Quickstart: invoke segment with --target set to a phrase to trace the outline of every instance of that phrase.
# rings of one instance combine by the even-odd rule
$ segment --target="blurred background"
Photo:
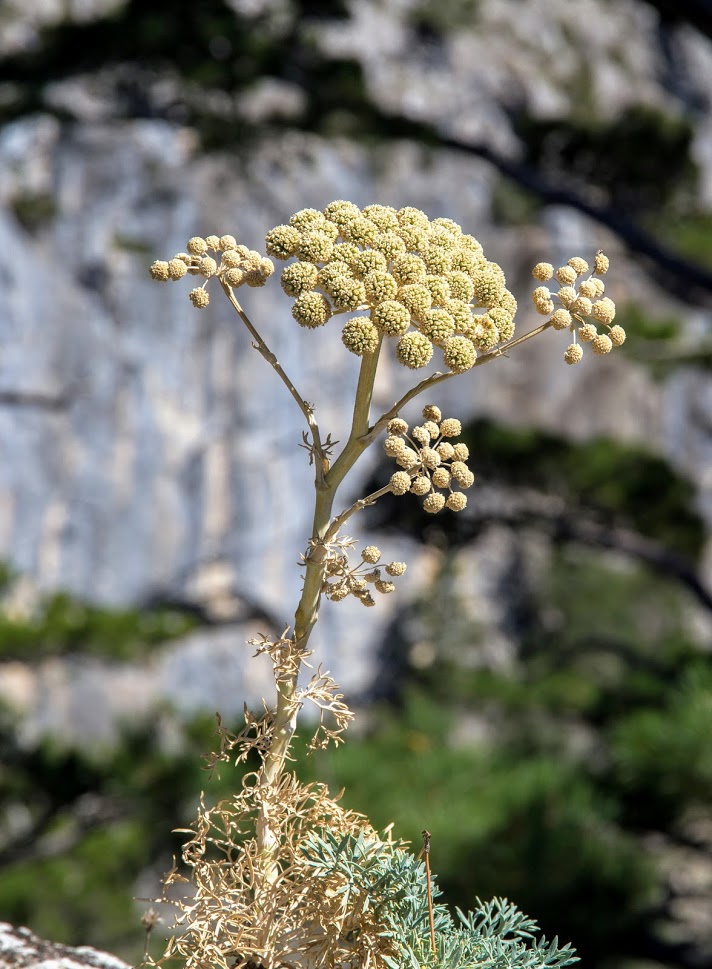
[[[299,588],[297,560],[309,533],[311,476],[301,442],[301,416],[223,300],[196,314],[182,285],[159,286],[148,279],[149,262],[181,251],[190,235],[231,232],[252,248],[295,210],[341,198],[417,208],[458,221],[501,264],[520,303],[518,333],[533,326],[531,266],[606,250],[612,265],[607,284],[629,341],[612,355],[565,366],[566,334],[548,332],[495,364],[443,385],[430,401],[463,420],[478,482],[465,514],[428,518],[415,501],[383,500],[353,526],[357,537],[410,564],[397,593],[367,612],[344,603],[324,606],[315,647],[360,713],[346,746],[317,758],[298,755],[298,770],[346,789],[345,802],[419,845],[421,828],[432,831],[432,863],[448,901],[467,909],[477,896],[506,895],[580,952],[584,967],[642,969],[712,966],[712,334],[712,3],[702,0],[357,0],[346,4],[283,0],[203,0],[193,5],[141,0],[6,0],[0,7],[0,712],[0,917],[62,942],[97,945],[133,961],[144,953],[141,917],[181,842],[171,829],[191,823],[200,790],[213,800],[235,788],[235,774],[208,779],[199,756],[214,747],[214,710],[232,724],[269,689],[269,674],[244,640],[290,622]],[[357,367],[334,331],[299,331],[275,280],[245,295],[246,308],[304,395],[315,401],[322,430],[344,440]],[[359,467],[344,502],[379,486],[393,470],[373,451]],[[390,363],[377,386],[377,407],[389,407],[410,376]]]

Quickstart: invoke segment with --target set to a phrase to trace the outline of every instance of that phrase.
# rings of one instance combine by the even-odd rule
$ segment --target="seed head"
[[[380,549],[372,544],[363,549],[362,556],[363,561],[371,564],[375,564],[380,560],[381,554]]]
[[[430,440],[430,435],[428,430],[422,426],[416,426],[411,430],[411,435],[414,440],[423,447],[429,446]]]
[[[424,468],[431,470],[433,470],[442,464],[440,456],[436,450],[428,446],[420,448],[420,460]]]
[[[389,434],[398,435],[406,434],[409,428],[407,423],[402,418],[393,418],[388,422],[387,427]],[[423,411],[425,417],[425,410],[424,412]]]
[[[454,512],[460,512],[467,506],[467,496],[460,492],[452,492],[448,497],[445,503],[446,507]]]
[[[451,478],[450,472],[442,466],[435,469],[431,475],[431,479],[434,486],[438,488],[445,488],[449,486]]]
[[[395,590],[395,585],[391,582],[386,581],[382,580],[377,580],[375,583],[375,587],[378,592],[382,594],[389,594]]]
[[[335,311],[356,310],[366,302],[366,293],[362,282],[350,276],[343,275],[334,280],[332,285],[331,293]]]
[[[445,505],[445,499],[443,495],[436,492],[432,492],[423,500],[423,507],[425,511],[431,514],[435,514],[442,510]]]
[[[385,568],[386,573],[391,576],[400,576],[404,574],[407,568],[407,564],[400,562],[393,562],[388,564]]]
[[[429,289],[423,284],[409,284],[402,287],[398,292],[398,301],[404,305],[415,320],[418,321],[424,318],[425,314],[430,310],[433,302],[433,298]]]
[[[575,364],[580,362],[583,356],[583,351],[580,345],[576,344],[570,344],[564,354],[564,358],[567,364]]]
[[[200,288],[194,288],[189,294],[189,299],[196,308],[201,309],[207,307],[209,303],[209,295],[206,289]]]
[[[462,426],[460,420],[453,418],[447,418],[440,423],[440,432],[443,437],[458,437],[462,432]]]
[[[265,238],[266,250],[267,254],[279,259],[286,259],[294,255],[297,251],[300,241],[300,233],[294,226],[286,225],[279,225],[269,231]]]
[[[620,325],[616,324],[610,330],[608,335],[614,347],[619,347],[625,342],[626,336],[626,332]]]
[[[570,311],[580,317],[583,316],[590,316],[592,311],[592,304],[591,300],[583,296],[579,296],[571,306]]]
[[[358,276],[364,277],[369,274],[377,271],[386,272],[388,267],[388,262],[381,252],[371,249],[363,251],[357,249],[357,254],[350,263],[353,272]]]
[[[430,480],[427,476],[421,475],[415,478],[414,478],[411,484],[410,491],[417,496],[421,496],[427,494],[431,489],[431,484]]]
[[[499,331],[489,314],[472,318],[475,324],[472,338],[475,345],[478,349],[484,352],[491,350],[499,341]]]
[[[418,452],[407,446],[397,454],[395,458],[397,464],[407,470],[420,466],[420,458]]]
[[[152,263],[149,271],[152,278],[158,281],[168,281],[170,277],[169,264],[167,261],[157,260]]]
[[[396,210],[391,207],[377,204],[373,204],[366,206],[363,210],[363,214],[379,228],[383,231],[397,229],[399,225]]]
[[[373,308],[371,314],[371,320],[378,329],[388,336],[403,336],[410,325],[410,314],[406,306],[396,300],[385,300]],[[408,334],[412,337],[420,334]],[[432,356],[432,346],[429,354]]]
[[[217,273],[217,265],[216,260],[209,256],[206,256],[201,259],[198,267],[200,275],[204,276],[205,278],[209,278]]]
[[[325,262],[331,257],[333,249],[333,240],[326,233],[316,230],[302,233],[297,251],[297,253],[300,259],[311,262]]]
[[[283,290],[288,296],[297,297],[306,292],[313,290],[317,283],[319,271],[315,265],[309,262],[295,262],[285,267],[281,273],[280,282]]]
[[[550,280],[554,274],[554,270],[551,264],[545,262],[541,262],[536,264],[532,271],[533,277],[543,282]]]
[[[500,342],[507,341],[512,338],[515,328],[513,317],[509,311],[502,307],[494,307],[489,310],[488,315],[490,319],[498,329]]]
[[[220,247],[220,238],[215,235],[208,235],[205,240],[209,250],[218,251]]]
[[[390,434],[385,438],[383,446],[385,453],[391,457],[395,457],[399,454],[407,447],[403,437],[395,434]],[[413,436],[417,440],[416,432],[419,428],[415,428]]]
[[[587,273],[589,270],[589,265],[582,257],[573,257],[568,260],[568,266],[573,268],[577,275],[581,275]]]
[[[449,285],[443,276],[431,273],[426,276],[423,284],[430,293],[433,306],[443,306],[451,297]]]
[[[366,297],[371,307],[386,300],[390,300],[395,299],[398,289],[398,283],[393,275],[385,271],[375,271],[364,276],[363,284]]]
[[[395,495],[401,495],[405,494],[409,491],[411,484],[411,477],[406,471],[397,471],[390,478],[390,484],[391,492]]]
[[[455,328],[453,317],[445,310],[436,308],[427,311],[419,324],[420,331],[434,343],[441,344],[449,337],[454,336]]]
[[[577,277],[577,272],[572,266],[567,265],[558,268],[555,275],[557,280],[561,285],[568,286],[573,286]]]
[[[458,443],[453,446],[453,455],[454,459],[460,462],[466,462],[469,457],[469,449],[465,443]]]
[[[442,461],[449,461],[455,458],[455,448],[448,442],[443,441],[436,446],[436,450],[440,456]]]
[[[581,281],[578,287],[578,292],[580,297],[585,297],[591,300],[596,299],[598,295],[598,288],[595,281],[591,279]]]
[[[400,286],[421,282],[427,274],[427,270],[422,258],[413,253],[406,253],[396,257],[393,261],[391,270],[394,277]]]
[[[590,323],[584,323],[579,328],[578,332],[579,338],[582,342],[589,343],[599,334],[594,324]]]
[[[611,351],[613,344],[609,336],[605,334],[598,334],[591,342],[591,347],[596,355],[604,355]]]
[[[238,267],[242,267],[244,256],[235,249],[228,249],[222,255],[222,265],[229,268]]]
[[[381,252],[389,262],[398,256],[405,254],[406,249],[406,245],[402,238],[394,232],[388,231],[379,234],[372,244],[374,249]]]
[[[233,288],[239,287],[245,280],[245,274],[243,270],[239,268],[230,268],[222,276],[222,278],[227,284]]]
[[[557,297],[564,307],[570,308],[578,297],[578,295],[573,287],[567,286],[562,286],[557,293]]]
[[[177,280],[183,277],[187,272],[187,267],[184,261],[176,257],[175,257],[168,262],[168,274],[171,280]]]
[[[237,244],[236,240],[234,236],[230,234],[226,234],[221,236],[219,240],[219,248],[223,251],[236,248]]]
[[[594,272],[598,275],[603,275],[608,271],[609,265],[609,259],[600,249],[596,254],[594,260]]]
[[[594,303],[592,308],[593,316],[598,320],[606,325],[610,325],[614,319],[616,310],[614,302],[609,297],[604,297]]]
[[[206,253],[208,248],[206,240],[201,237],[192,237],[187,244],[187,250],[192,255],[202,255]]]
[[[440,409],[435,405],[426,405],[422,411],[423,418],[427,421],[432,421],[438,424],[442,419],[442,414]]]
[[[324,215],[316,209],[310,208],[305,208],[293,214],[289,220],[289,225],[300,231],[307,230],[312,230],[317,228],[324,223],[325,219]]]
[[[559,330],[567,329],[571,326],[572,320],[571,314],[567,309],[559,308],[551,315],[551,322],[554,329]]]

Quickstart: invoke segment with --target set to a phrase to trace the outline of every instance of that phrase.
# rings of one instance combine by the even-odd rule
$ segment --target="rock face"
[[[372,150],[355,142],[287,132],[239,157],[200,154],[192,131],[160,121],[103,121],[82,112],[82,98],[67,98],[80,119],[70,126],[40,113],[0,130],[0,237],[4,309],[0,323],[0,555],[43,589],[63,588],[102,603],[139,603],[152,596],[204,600],[225,595],[253,604],[282,624],[291,620],[300,583],[296,559],[310,531],[310,473],[301,443],[302,419],[281,383],[251,347],[249,336],[218,292],[207,310],[198,313],[189,305],[186,285],[151,283],[145,268],[154,258],[170,257],[195,233],[230,232],[259,249],[265,231],[302,206],[320,207],[335,198],[417,205],[433,216],[450,215],[481,239],[489,256],[502,264],[520,301],[520,332],[538,321],[529,311],[530,265],[544,257],[556,261],[603,245],[615,259],[610,289],[613,298],[666,300],[623,257],[605,231],[570,211],[549,210],[536,228],[498,228],[489,217],[495,174],[486,163],[443,151],[425,159],[421,149],[404,142]],[[534,113],[566,115],[572,106],[571,79],[585,60],[599,101],[613,114],[635,100],[670,106],[672,96],[657,75],[658,25],[647,3],[617,3],[589,0],[580,52],[562,28],[571,23],[565,4],[526,3],[513,24],[509,5],[489,0],[480,7],[478,30],[459,31],[437,49],[412,45],[403,12],[378,5],[379,30],[372,30],[376,6],[355,3],[349,28],[320,33],[325,50],[360,57],[375,97],[384,107],[426,120],[438,118],[449,133],[488,140],[509,153],[517,147],[503,104],[513,83]],[[712,454],[709,430],[709,388],[694,370],[657,384],[624,351],[568,369],[561,361],[566,336],[549,333],[508,358],[443,386],[435,401],[463,418],[482,413],[508,423],[533,422],[578,438],[604,433],[657,447],[701,485],[707,485]],[[309,333],[296,327],[276,280],[268,288],[245,294],[247,310],[304,396],[315,401],[322,430],[344,440],[357,373],[356,362],[341,346],[337,326]],[[321,611],[319,656],[347,688],[356,689],[368,680],[368,647],[389,620],[394,604],[368,612],[344,604]],[[673,71],[695,60],[697,84],[712,73],[709,51],[694,34],[679,34]],[[390,407],[411,376],[389,360],[376,387],[375,409]],[[700,121],[697,146],[705,186],[712,185],[711,125]],[[365,455],[343,503],[354,499],[376,456]],[[604,25],[622,20],[625,46]],[[506,49],[499,40],[505,19],[512,32]],[[712,520],[709,487],[701,507]],[[235,651],[236,671],[250,653]]]
[[[7,923],[0,923],[0,969],[88,969],[129,969],[129,965],[114,956],[88,946],[72,947],[46,941],[23,927],[14,927]]]

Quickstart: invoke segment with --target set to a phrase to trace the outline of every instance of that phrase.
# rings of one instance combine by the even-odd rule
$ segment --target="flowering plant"
[[[419,496],[426,513],[462,512],[474,480],[460,422],[429,402],[421,411],[422,420],[411,427],[400,414],[413,399],[461,373],[494,360],[547,329],[567,330],[574,336],[563,357],[569,365],[581,362],[585,342],[600,356],[623,344],[625,337],[601,278],[609,261],[599,250],[592,266],[576,255],[558,269],[543,261],[534,267],[534,307],[547,321],[515,339],[516,303],[500,266],[486,259],[481,244],[449,218],[430,219],[419,209],[369,205],[363,209],[339,199],[321,211],[305,208],[266,234],[266,256],[239,244],[232,235],[191,238],[184,252],[150,266],[151,277],[160,281],[204,277],[188,296],[198,310],[209,306],[208,284],[215,279],[251,335],[256,348],[278,374],[306,419],[304,438],[315,473],[313,529],[302,557],[303,585],[293,625],[274,638],[263,636],[252,643],[272,661],[276,696],[258,717],[246,711],[244,728],[236,735],[219,726],[220,748],[210,758],[211,767],[229,761],[244,763],[256,753],[259,766],[244,774],[239,792],[212,808],[202,802],[182,854],[191,878],[172,870],[164,882],[191,881],[193,895],[178,903],[180,932],[171,938],[162,961],[178,953],[190,968],[367,967],[564,966],[576,960],[570,947],[535,940],[536,925],[503,899],[482,905],[455,923],[445,906],[434,902],[438,892],[430,874],[426,832],[423,862],[387,832],[376,833],[365,816],[345,810],[322,784],[304,785],[286,766],[300,711],[310,702],[320,711],[311,747],[340,742],[352,716],[334,680],[318,667],[306,684],[300,683],[322,597],[336,603],[350,596],[373,608],[379,595],[391,594],[407,566],[397,561],[381,564],[381,551],[371,544],[356,554],[356,542],[341,531],[351,517],[386,494]],[[262,287],[274,272],[273,258],[289,262],[280,274],[283,291],[293,300],[292,315],[299,325],[312,331],[342,316],[342,342],[361,361],[349,438],[338,453],[330,435],[323,437],[314,408],[296,388],[234,295],[241,286]],[[393,339],[397,361],[412,371],[428,367],[437,349],[445,367],[420,379],[386,412],[372,416],[372,395],[379,359]],[[379,438],[397,467],[383,487],[334,513],[338,489],[363,452]],[[545,284],[559,284],[554,294]]]

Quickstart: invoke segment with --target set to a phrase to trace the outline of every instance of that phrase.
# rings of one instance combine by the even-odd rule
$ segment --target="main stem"
[[[296,725],[300,705],[295,698],[300,670],[312,630],[317,620],[328,548],[324,541],[331,523],[333,505],[339,485],[368,445],[369,415],[381,343],[373,353],[363,357],[356,394],[351,431],[347,443],[329,471],[322,478],[316,478],[314,513],[310,546],[306,557],[303,588],[295,615],[293,639],[296,662],[294,672],[288,677],[277,682],[277,702],[271,742],[260,772],[259,783],[265,797],[261,798],[257,826],[257,841],[265,879],[272,883],[278,875],[275,861],[279,844],[269,816],[269,793],[277,788]]]

